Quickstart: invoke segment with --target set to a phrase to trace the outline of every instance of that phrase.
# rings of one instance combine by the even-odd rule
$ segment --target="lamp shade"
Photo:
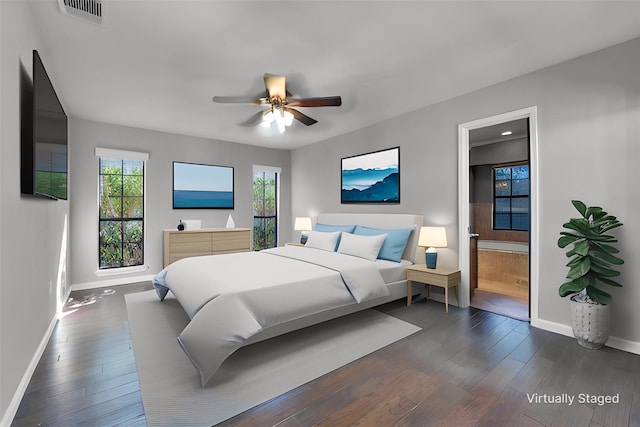
[[[299,231],[308,231],[312,230],[312,222],[310,217],[296,217],[294,225],[294,230]]]
[[[447,247],[446,231],[445,227],[421,227],[418,243],[418,246],[425,247],[429,247],[442,248]]]

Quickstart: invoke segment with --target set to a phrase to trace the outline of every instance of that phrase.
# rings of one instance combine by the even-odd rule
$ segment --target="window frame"
[[[265,196],[265,192],[267,185],[263,185],[266,181],[266,174],[273,174],[273,192],[274,196],[273,200],[274,204],[273,209],[275,215],[258,215],[254,208],[252,213],[255,224],[256,218],[266,219],[272,217],[275,219],[274,230],[274,247],[278,247],[278,219],[279,215],[278,208],[279,191],[278,193],[279,175],[277,172],[263,170],[258,172],[254,172],[253,186],[255,187],[256,178],[258,173],[262,173],[263,184],[262,188],[264,193],[260,199],[256,200],[254,194],[253,207],[255,207],[255,202],[262,202],[263,208],[267,199]],[[254,239],[253,244],[254,250],[256,250],[256,243]],[[255,240],[255,232],[253,237]],[[270,248],[271,246],[266,247]],[[255,225],[254,226],[255,231]]]
[[[97,245],[96,262],[97,266],[96,275],[105,275],[137,271],[142,271],[147,269],[146,259],[147,227],[146,228],[147,212],[147,200],[146,196],[147,170],[149,156],[148,153],[144,153],[122,150],[107,149],[96,147],[97,167],[97,188],[96,192],[97,200]],[[101,203],[100,196],[102,171],[101,166],[101,158],[106,158],[119,160],[123,162],[130,161],[142,161],[142,217],[135,217],[101,218]],[[111,266],[103,267],[101,264],[101,256],[100,252],[101,240],[100,234],[101,224],[105,221],[115,220],[124,223],[127,219],[134,220],[141,220],[142,224],[142,237],[141,241],[142,257],[140,264],[130,265]],[[123,177],[128,175],[122,174]]]
[[[527,161],[522,161],[516,162],[492,165],[492,197],[493,201],[492,224],[492,229],[496,231],[524,231],[528,232],[530,230],[531,200],[531,176],[530,163]],[[513,223],[513,199],[524,199],[528,199],[527,208],[527,213],[528,219],[526,228],[514,228]],[[513,195],[513,168],[518,167],[519,166],[527,166],[528,172],[528,178],[527,193],[520,195]],[[507,196],[498,196],[496,193],[496,171],[503,168],[511,168],[511,176],[509,180],[511,183],[510,190],[511,194]],[[507,199],[510,201],[509,206],[509,228],[496,228],[497,204],[497,199]]]
[[[280,235],[280,223],[281,217],[280,213],[281,209],[280,202],[280,187],[282,179],[282,169],[279,167],[260,165],[253,164],[251,181],[252,189],[252,215],[254,223],[252,229],[254,232],[255,222],[255,218],[261,217],[255,215],[254,206],[255,200],[253,197],[253,190],[255,183],[256,175],[259,173],[273,173],[275,178],[274,189],[275,204],[274,208],[275,212],[275,224],[274,237],[276,247],[281,240]],[[252,248],[256,249],[255,242],[256,237],[252,231],[251,243],[252,241]]]

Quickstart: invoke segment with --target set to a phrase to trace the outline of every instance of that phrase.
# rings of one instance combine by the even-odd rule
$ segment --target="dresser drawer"
[[[163,263],[164,267],[180,259],[193,256],[214,255],[226,253],[242,252],[251,250],[251,229],[235,228],[237,229],[208,229],[177,231],[178,230],[164,230],[163,237]]]

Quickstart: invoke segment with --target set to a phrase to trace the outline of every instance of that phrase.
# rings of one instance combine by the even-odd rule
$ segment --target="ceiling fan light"
[[[284,113],[285,126],[291,126],[293,122],[294,117],[293,114],[288,111],[285,110]]]
[[[279,134],[284,133],[285,129],[286,123],[283,110],[273,110],[273,116],[274,116],[278,132],[281,133]]]
[[[260,125],[267,128],[271,127],[272,123],[275,119],[274,115],[272,111],[268,111],[267,113],[263,115],[263,117],[262,121]]]

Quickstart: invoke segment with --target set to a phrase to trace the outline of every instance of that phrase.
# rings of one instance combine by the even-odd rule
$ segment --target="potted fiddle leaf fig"
[[[573,200],[572,204],[580,214],[581,218],[572,218],[562,226],[569,231],[562,231],[558,243],[559,248],[569,248],[565,255],[571,259],[567,264],[569,271],[566,277],[568,280],[559,287],[559,296],[564,297],[571,295],[571,312],[573,332],[581,346],[592,349],[600,348],[605,344],[609,336],[609,304],[613,297],[602,288],[608,286],[621,287],[622,285],[613,279],[621,273],[614,268],[625,262],[616,255],[620,251],[613,245],[619,241],[607,232],[623,225],[616,217],[609,214],[600,207],[588,207],[581,201]]]

